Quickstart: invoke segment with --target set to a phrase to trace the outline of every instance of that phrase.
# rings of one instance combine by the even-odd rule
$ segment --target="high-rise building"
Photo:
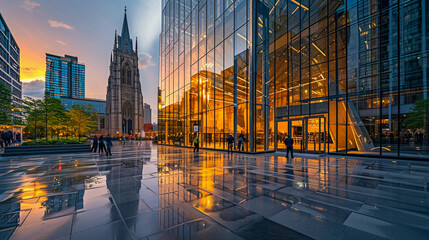
[[[66,55],[63,57],[50,54],[46,54],[46,76],[45,91],[50,93],[51,96],[57,98],[64,97],[81,98],[85,98],[85,65],[81,63],[78,63],[78,58],[73,56]]]
[[[5,21],[5,20],[0,12],[0,82],[6,85],[11,90],[13,99],[12,103],[15,105],[20,105],[22,100],[22,84],[20,80],[20,49],[12,34]]]
[[[106,113],[105,122],[106,132],[113,137],[131,135],[139,139],[144,131],[144,124],[143,97],[141,88],[139,71],[138,66],[138,50],[137,39],[133,50],[133,42],[130,36],[127,18],[126,9],[123,22],[121,35],[118,37],[115,31],[114,45],[110,62],[110,73],[108,83],[106,101]]]
[[[151,110],[152,112],[150,105],[146,103],[144,103],[144,124],[152,124],[152,119]]]
[[[237,140],[241,134],[247,139],[244,149],[250,152],[272,151],[284,148],[283,140],[287,134],[293,137],[295,151],[302,152],[384,155],[388,156],[429,157],[428,140],[429,118],[424,106],[428,106],[428,66],[429,26],[427,1],[421,0],[398,1],[314,0],[206,0],[202,1],[164,0],[162,14],[162,31],[160,35],[159,120],[159,140],[161,144],[191,146],[195,135],[199,135],[201,148],[226,149],[226,138],[231,133]]]

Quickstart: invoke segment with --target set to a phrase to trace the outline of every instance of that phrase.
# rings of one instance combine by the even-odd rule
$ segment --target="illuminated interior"
[[[160,38],[159,119],[159,144],[186,146],[191,147],[194,137],[199,136],[201,148],[226,149],[226,139],[229,134],[233,135],[238,145],[239,136],[245,136],[244,151],[252,152],[271,151],[285,148],[283,141],[286,134],[291,134],[295,141],[295,151],[385,154],[397,156],[401,154],[429,155],[414,143],[426,142],[428,134],[424,134],[425,140],[419,141],[420,132],[425,132],[425,126],[407,125],[405,121],[417,101],[428,99],[427,77],[418,43],[400,41],[413,29],[404,29],[398,34],[395,26],[371,16],[379,14],[379,10],[367,2],[349,1],[301,0],[255,1],[252,6],[248,0],[224,1],[193,1],[171,0],[166,2],[163,12],[162,34]],[[408,11],[400,19],[402,24],[420,26],[422,15],[410,13],[417,11],[422,1],[415,0],[408,3],[391,3],[391,21],[398,21],[397,10],[398,4]],[[402,51],[398,69],[397,48],[388,47],[400,45]],[[421,29],[413,32],[414,36],[423,34]]]

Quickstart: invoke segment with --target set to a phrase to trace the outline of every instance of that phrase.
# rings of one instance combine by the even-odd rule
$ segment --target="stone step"
[[[5,148],[5,150],[2,156],[4,157],[15,156],[30,155],[51,154],[66,153],[89,152],[90,150],[90,144],[71,144],[69,145],[56,145],[26,146],[22,146]]]

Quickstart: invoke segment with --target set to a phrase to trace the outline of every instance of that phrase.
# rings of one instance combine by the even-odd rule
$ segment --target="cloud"
[[[51,27],[56,28],[61,28],[69,30],[73,30],[74,28],[74,27],[58,21],[52,20],[48,20],[48,24],[49,23]]]
[[[35,71],[39,68],[33,67],[21,67],[21,72],[26,72],[26,73]]]
[[[29,12],[33,12],[35,8],[40,6],[40,4],[35,1],[29,0],[24,0],[22,4],[21,5],[25,10]]]
[[[139,68],[141,68],[145,69],[150,66],[156,66],[156,64],[157,63],[153,62],[152,57],[150,54],[146,53],[142,53],[140,54],[139,55]]]
[[[23,94],[25,96],[27,96],[35,98],[41,98],[44,96],[45,88],[45,81],[37,79],[33,79],[35,80],[28,80],[24,82],[22,82]]]
[[[68,45],[66,43],[60,40],[57,40],[57,43],[62,45],[64,46]]]
[[[159,35],[161,31],[162,13],[159,9],[162,9],[162,1],[135,1],[135,8],[129,10],[129,20],[132,25],[130,29],[132,33],[134,28],[139,29],[136,31],[139,41],[139,49],[143,49],[148,51],[152,48],[154,43],[158,45],[159,39]]]

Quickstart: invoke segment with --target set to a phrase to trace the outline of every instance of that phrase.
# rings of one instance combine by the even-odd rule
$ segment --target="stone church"
[[[127,19],[126,8],[125,11],[121,35],[119,37],[115,31],[114,47],[111,55],[110,68],[110,74],[108,82],[106,101],[105,129],[106,133],[113,137],[130,135],[139,138],[144,128],[143,103],[143,98],[139,76],[138,61],[138,56],[137,37],[134,50],[133,47],[133,42],[130,36]]]

